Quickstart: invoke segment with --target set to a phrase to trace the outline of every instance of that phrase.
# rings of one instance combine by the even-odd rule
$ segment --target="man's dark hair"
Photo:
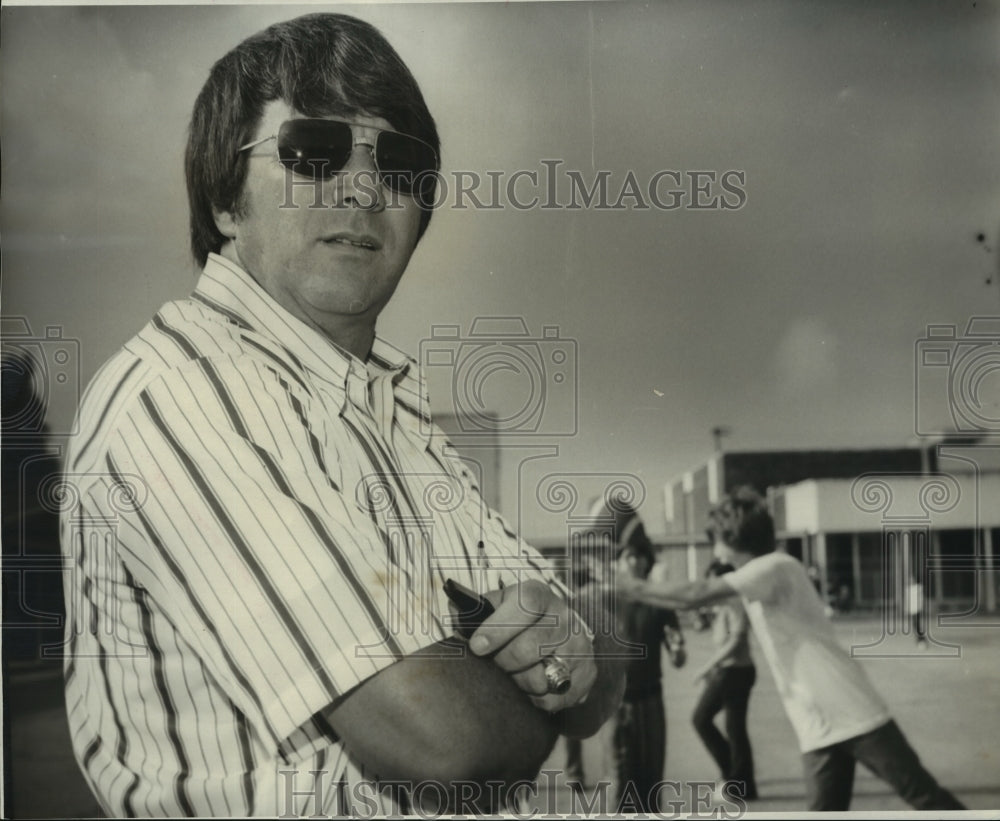
[[[369,115],[386,119],[395,130],[415,136],[431,145],[440,157],[440,143],[436,127],[415,79],[397,53],[374,26],[347,15],[321,13],[307,15],[274,25],[246,39],[215,63],[196,101],[191,120],[185,157],[185,169],[189,201],[192,252],[199,266],[203,266],[210,252],[218,252],[226,240],[216,227],[212,208],[239,214],[241,196],[247,172],[248,156],[238,148],[252,140],[266,104],[281,99],[306,117]],[[427,229],[432,211],[424,206],[418,237]],[[427,203],[435,201],[433,188],[425,194]]]
[[[741,486],[730,492],[710,513],[709,534],[737,550],[759,556],[772,552],[775,548],[775,532],[773,520],[766,506],[764,498],[751,486]]]

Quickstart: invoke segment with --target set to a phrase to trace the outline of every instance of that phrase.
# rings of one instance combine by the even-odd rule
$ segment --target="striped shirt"
[[[417,364],[378,337],[366,362],[351,357],[280,307],[245,271],[212,254],[191,297],[168,304],[100,370],[84,396],[65,476],[73,504],[64,505],[61,525],[68,601],[66,695],[73,746],[86,777],[107,812],[115,816],[372,814],[375,777],[350,756],[321,712],[333,701],[393,662],[452,633],[441,585],[448,576],[483,592],[532,577],[544,579],[565,595],[544,561],[484,504],[474,477],[426,415],[428,404]],[[379,816],[407,809],[381,796],[374,798]]]

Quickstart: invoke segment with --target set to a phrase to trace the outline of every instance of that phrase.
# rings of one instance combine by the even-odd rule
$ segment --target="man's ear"
[[[231,211],[213,208],[213,217],[217,228],[219,232],[230,239],[235,239],[237,231],[237,226],[236,219]]]

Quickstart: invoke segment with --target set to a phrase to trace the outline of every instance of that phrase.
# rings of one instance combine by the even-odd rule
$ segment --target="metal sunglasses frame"
[[[276,142],[275,152],[277,156],[277,141],[281,130],[287,123],[298,122],[310,122],[333,123],[350,126],[352,139],[351,148],[362,145],[369,149],[376,170],[381,179],[385,177],[378,163],[377,152],[378,141],[382,134],[394,134],[419,143],[426,147],[434,161],[434,166],[417,173],[436,173],[438,169],[438,154],[431,145],[425,141],[412,135],[390,129],[384,129],[362,123],[343,120],[337,120],[322,118],[296,118],[282,122],[278,132],[258,139],[239,147],[238,152],[244,152],[271,140]],[[374,142],[356,136],[355,128],[362,128],[375,131]],[[336,169],[334,175],[342,169]],[[259,154],[249,156],[265,156]],[[278,157],[279,163],[282,158]]]

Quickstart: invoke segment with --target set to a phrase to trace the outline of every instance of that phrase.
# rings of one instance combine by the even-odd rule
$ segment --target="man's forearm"
[[[478,658],[457,642],[442,642],[389,666],[351,692],[330,709],[327,716],[351,754],[381,778],[416,783],[426,780],[447,784],[462,780],[484,784],[489,780],[509,782],[534,777],[555,743],[559,731],[552,717],[536,708],[512,680],[489,659]]]

